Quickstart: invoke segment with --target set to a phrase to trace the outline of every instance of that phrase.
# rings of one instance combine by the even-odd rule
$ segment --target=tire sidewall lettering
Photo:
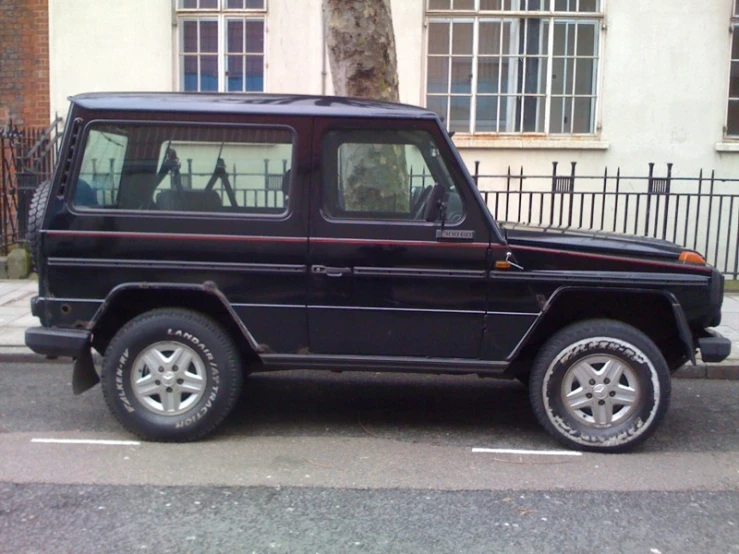
[[[658,375],[652,363],[644,353],[631,343],[611,337],[594,337],[574,342],[556,355],[545,373],[541,391],[546,415],[550,422],[558,432],[570,440],[585,446],[619,446],[631,442],[648,429],[658,410],[660,402],[660,385]],[[620,358],[632,368],[638,377],[642,397],[639,408],[625,420],[609,428],[602,429],[592,428],[572,418],[565,408],[561,393],[561,385],[567,370],[579,360],[588,356],[604,354]]]

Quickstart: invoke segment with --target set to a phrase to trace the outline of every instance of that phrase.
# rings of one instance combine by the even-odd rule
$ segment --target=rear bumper
[[[728,357],[731,351],[731,340],[712,330],[705,330],[710,336],[698,339],[698,345],[701,353],[701,357],[704,362],[710,363],[714,363],[722,361]]]
[[[25,343],[28,348],[35,352],[46,356],[59,357],[67,357],[78,358],[85,348],[89,348],[90,344],[91,332],[87,330],[75,329],[63,329],[39,327],[34,327],[26,330],[25,335]]]

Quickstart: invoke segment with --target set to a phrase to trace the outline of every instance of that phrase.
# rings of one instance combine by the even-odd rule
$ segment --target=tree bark
[[[336,95],[394,102],[399,102],[399,89],[396,52],[390,0],[323,0],[323,14],[327,36],[327,46],[334,90]],[[404,148],[397,145],[373,145],[357,143],[343,145],[344,155],[341,169],[344,201],[346,209],[352,210],[407,213],[410,194]]]
[[[337,95],[365,98],[395,102],[399,101],[398,84],[397,61],[390,0],[323,0],[323,14],[327,35],[327,45],[334,89]]]

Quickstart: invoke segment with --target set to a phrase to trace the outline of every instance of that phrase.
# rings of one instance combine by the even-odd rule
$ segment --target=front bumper
[[[712,330],[705,330],[711,336],[698,338],[698,345],[701,353],[701,357],[704,362],[711,363],[721,362],[728,357],[731,351],[731,340]]]
[[[80,329],[64,329],[40,327],[33,327],[26,330],[25,335],[25,342],[26,346],[36,353],[52,357],[67,357],[78,358],[86,348],[88,351],[90,347],[91,331]]]

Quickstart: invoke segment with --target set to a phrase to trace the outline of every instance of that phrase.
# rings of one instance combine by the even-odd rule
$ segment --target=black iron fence
[[[57,118],[48,128],[19,128],[11,123],[4,129],[0,129],[0,224],[0,248],[3,254],[7,253],[10,247],[25,240],[28,210],[33,193],[41,182],[51,177],[55,165],[61,137],[60,128],[61,119]]]
[[[668,240],[699,251],[728,278],[739,279],[739,179],[719,178],[713,170],[709,173],[700,172],[696,177],[674,176],[672,163],[659,171],[650,163],[647,175],[635,176],[623,175],[619,169],[610,173],[607,168],[602,175],[578,175],[574,161],[564,174],[558,171],[558,165],[555,161],[550,175],[528,175],[522,168],[515,174],[509,167],[505,174],[493,175],[481,174],[479,162],[475,162],[473,176],[491,212],[501,221],[513,221],[540,226],[625,233]]]

